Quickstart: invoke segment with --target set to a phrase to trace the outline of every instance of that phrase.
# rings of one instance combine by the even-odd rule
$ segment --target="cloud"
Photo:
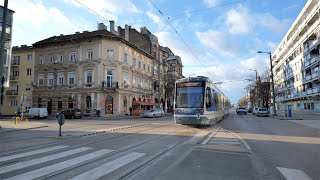
[[[244,33],[248,33],[251,31],[250,27],[250,23],[252,20],[251,16],[246,8],[242,7],[240,7],[236,9],[232,9],[226,13],[226,24],[229,29],[229,32],[232,33],[237,34]]]
[[[213,7],[218,5],[219,4],[219,0],[205,0],[203,1],[204,3],[205,4],[209,7]]]
[[[238,54],[240,54],[246,51],[243,46],[242,46],[236,42],[236,40],[229,37],[226,33],[218,31],[210,30],[209,31],[203,32],[196,32],[196,34],[201,43],[207,47],[208,47],[219,53],[230,56],[235,56]]]
[[[106,18],[110,20],[117,20],[117,16],[123,14],[124,12],[129,13],[138,13],[142,12],[130,1],[132,0],[122,0],[120,4],[118,0],[102,0],[104,1],[98,0],[64,0],[65,3],[70,4],[71,4],[77,7],[81,7],[87,9],[86,7],[87,7]],[[95,13],[89,10],[91,14],[92,13],[96,15]]]
[[[22,0],[10,0],[9,8],[15,11],[14,15],[13,24],[13,35],[12,42],[13,40],[13,45],[32,44],[40,40],[56,35],[67,32],[75,31],[77,29],[77,25],[75,24],[66,16],[60,10],[55,7],[46,7],[42,1]],[[33,36],[29,36],[30,33]]]
[[[281,20],[278,19],[272,15],[268,13],[265,14],[257,15],[255,19],[257,19],[254,21],[258,23],[256,24],[267,28],[275,32],[280,33],[284,32],[288,30],[291,24],[289,19],[285,19]]]

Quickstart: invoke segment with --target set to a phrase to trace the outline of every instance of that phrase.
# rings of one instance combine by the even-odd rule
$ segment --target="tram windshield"
[[[203,97],[204,89],[203,82],[182,82],[184,83],[179,83],[177,84],[176,95],[176,103],[175,108],[202,108],[204,107],[203,102]]]

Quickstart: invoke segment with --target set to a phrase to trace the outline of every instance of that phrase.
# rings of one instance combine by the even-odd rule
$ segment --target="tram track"
[[[98,136],[102,137],[106,135],[109,135],[110,132],[115,132],[121,130],[131,130],[134,128],[138,128],[152,125],[152,123],[148,123],[146,124],[142,124],[138,126],[133,126],[130,128],[124,128],[129,126],[115,128],[108,131],[97,133],[93,135],[95,136],[83,136],[75,137],[76,139],[69,140],[65,140],[61,142],[48,143],[43,145],[39,145],[35,147],[33,146],[22,149],[17,151],[5,153],[0,154],[0,157],[5,156],[11,155],[12,154],[21,153],[27,151],[35,150],[52,146],[56,145],[60,145],[70,143],[85,142],[89,140],[94,137],[95,139]],[[151,130],[167,126],[171,126],[171,124],[167,125],[161,125],[154,127],[133,132],[125,134],[118,135],[118,136],[105,139],[101,140],[97,140],[93,142],[79,145],[79,146],[83,146],[95,144],[95,143],[104,141],[113,140],[115,139],[133,135],[139,133],[140,133]]]
[[[147,140],[145,141],[134,144],[121,149],[107,154],[99,157],[99,158],[92,159],[88,161],[72,166],[66,169],[65,169],[49,174],[39,178],[42,179],[55,179],[55,176],[62,175],[60,174],[66,173],[74,169],[79,168],[83,166],[87,165],[94,162],[99,159],[100,160],[104,158],[107,158],[114,155],[119,154],[121,153],[137,147],[142,146],[168,136],[171,136],[176,133],[183,130],[188,129],[188,127],[182,127],[178,129],[170,131],[169,132],[158,136]],[[181,144],[186,141],[191,139],[196,133],[194,133],[190,138],[184,139],[180,141],[176,144],[175,145],[168,148],[163,151],[155,157],[154,157],[146,163],[150,163],[150,162],[155,160],[171,150],[172,149],[180,144]],[[143,166],[145,165],[141,165],[137,168],[136,168],[132,171],[130,171],[130,174],[134,172]],[[101,140],[100,142],[98,142],[90,143],[90,145],[102,142]],[[200,130],[196,131],[199,132]]]

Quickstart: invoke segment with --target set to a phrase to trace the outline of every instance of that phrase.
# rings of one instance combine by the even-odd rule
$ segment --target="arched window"
[[[62,109],[63,105],[63,102],[61,97],[59,97],[58,100],[58,109]]]
[[[74,99],[71,97],[69,97],[68,100],[68,108],[73,108],[74,104]]]
[[[136,101],[136,98],[133,98],[133,101]]]
[[[41,108],[42,106],[42,99],[40,98],[38,98],[38,108]]]
[[[87,96],[86,99],[86,107],[87,109],[91,109],[92,106],[91,101],[91,96]]]

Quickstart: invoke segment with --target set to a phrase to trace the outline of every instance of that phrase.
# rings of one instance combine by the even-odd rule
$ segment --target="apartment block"
[[[151,54],[133,43],[129,41],[130,35],[128,25],[122,33],[122,28],[118,26],[118,32],[114,28],[114,22],[110,21],[110,32],[105,25],[100,22],[98,30],[90,32],[84,31],[69,35],[54,36],[37,42],[33,44],[35,51],[35,69],[33,83],[33,107],[47,107],[49,114],[53,114],[67,108],[78,108],[87,113],[91,113],[100,110],[102,115],[107,114],[113,114],[128,113],[133,101],[155,102],[153,86],[154,74],[153,70],[154,62],[156,58]]]
[[[29,109],[32,105],[32,86],[34,70],[33,68],[34,56],[34,51],[32,46],[23,45],[20,47],[16,46],[12,48],[12,57],[10,70],[9,83],[9,87],[5,88],[4,105],[3,103],[2,114],[5,115],[14,115],[19,106],[24,110]]]
[[[272,59],[275,84],[276,98],[277,108],[283,110],[287,108],[289,104],[293,110],[313,110],[320,111],[320,77],[319,73],[320,55],[320,1],[316,0],[308,0],[308,1],[300,13],[283,39],[273,54]]]

